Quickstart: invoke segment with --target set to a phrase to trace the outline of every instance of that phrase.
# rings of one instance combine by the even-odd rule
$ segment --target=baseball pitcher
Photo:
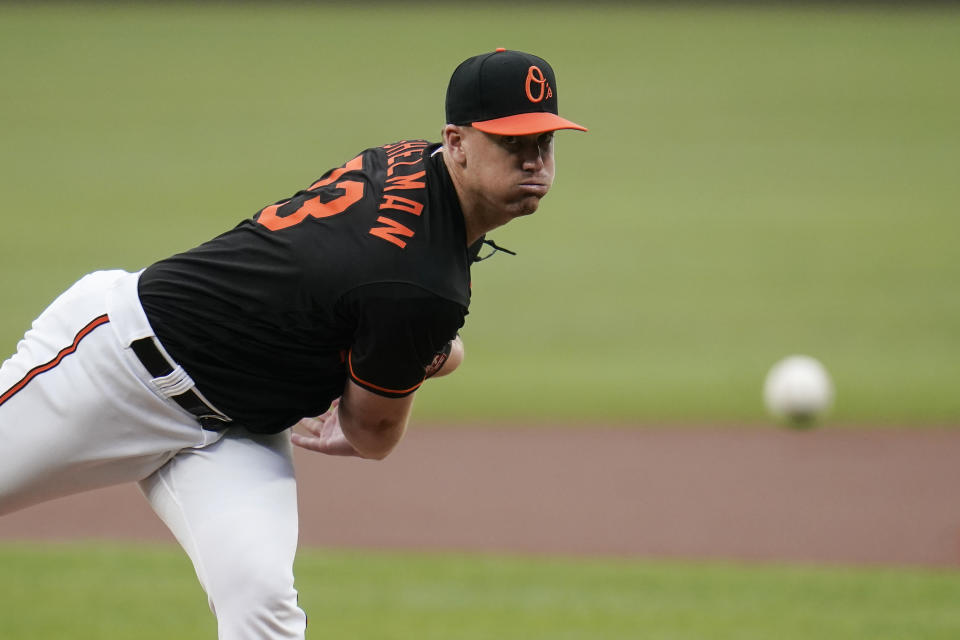
[[[470,272],[489,231],[536,210],[554,180],[554,131],[584,128],[557,115],[557,82],[549,63],[531,54],[500,49],[463,61],[449,81],[442,141],[404,140],[363,151],[288,198],[271,205],[214,239],[133,273],[117,270],[97,271],[82,278],[44,309],[0,371],[0,514],[60,496],[123,482],[135,482],[190,557],[217,619],[220,639],[303,639],[307,618],[298,605],[293,573],[298,527],[292,445],[324,454],[382,459],[396,447],[407,425],[415,392],[428,378],[453,372],[464,357],[458,333],[470,307]]]

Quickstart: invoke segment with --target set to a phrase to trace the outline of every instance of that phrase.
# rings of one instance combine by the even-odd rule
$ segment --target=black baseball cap
[[[560,117],[557,108],[557,86],[554,72],[546,61],[532,54],[498,48],[493,52],[471,57],[459,65],[451,76],[446,95],[446,110],[447,124],[471,125],[478,130],[497,135],[529,135],[564,129],[587,131],[585,127]]]

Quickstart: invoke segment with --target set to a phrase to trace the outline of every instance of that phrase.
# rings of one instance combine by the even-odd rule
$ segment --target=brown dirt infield
[[[380,463],[296,453],[301,497],[301,546],[448,550],[842,564],[870,564],[954,567],[960,565],[960,429],[824,429],[802,432],[771,428],[541,428],[414,427],[392,457]],[[132,484],[42,504],[0,519],[0,539],[63,540],[82,538],[173,541]]]

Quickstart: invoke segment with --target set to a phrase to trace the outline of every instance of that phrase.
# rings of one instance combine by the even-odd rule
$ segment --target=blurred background
[[[474,304],[464,335],[471,365],[418,399],[420,418],[706,422],[756,422],[764,419],[759,386],[773,361],[794,352],[820,357],[836,380],[836,423],[956,423],[960,415],[960,263],[957,259],[960,131],[960,13],[950,6],[840,5],[497,4],[215,4],[49,4],[0,6],[0,192],[3,202],[0,242],[0,349],[8,354],[42,307],[83,273],[101,268],[137,269],[213,236],[303,186],[364,148],[410,137],[439,138],[446,80],[460,59],[500,46],[528,50],[549,59],[557,71],[561,112],[591,129],[559,134],[557,184],[537,214],[490,235],[519,255],[499,257],[474,268]]]

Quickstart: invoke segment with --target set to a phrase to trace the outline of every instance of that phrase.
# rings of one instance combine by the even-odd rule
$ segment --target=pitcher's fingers
[[[305,418],[300,420],[297,426],[315,436],[320,436],[324,423],[321,419],[313,418]]]
[[[322,440],[319,438],[304,436],[294,432],[291,436],[291,442],[296,446],[305,449],[322,453],[325,451]]]

